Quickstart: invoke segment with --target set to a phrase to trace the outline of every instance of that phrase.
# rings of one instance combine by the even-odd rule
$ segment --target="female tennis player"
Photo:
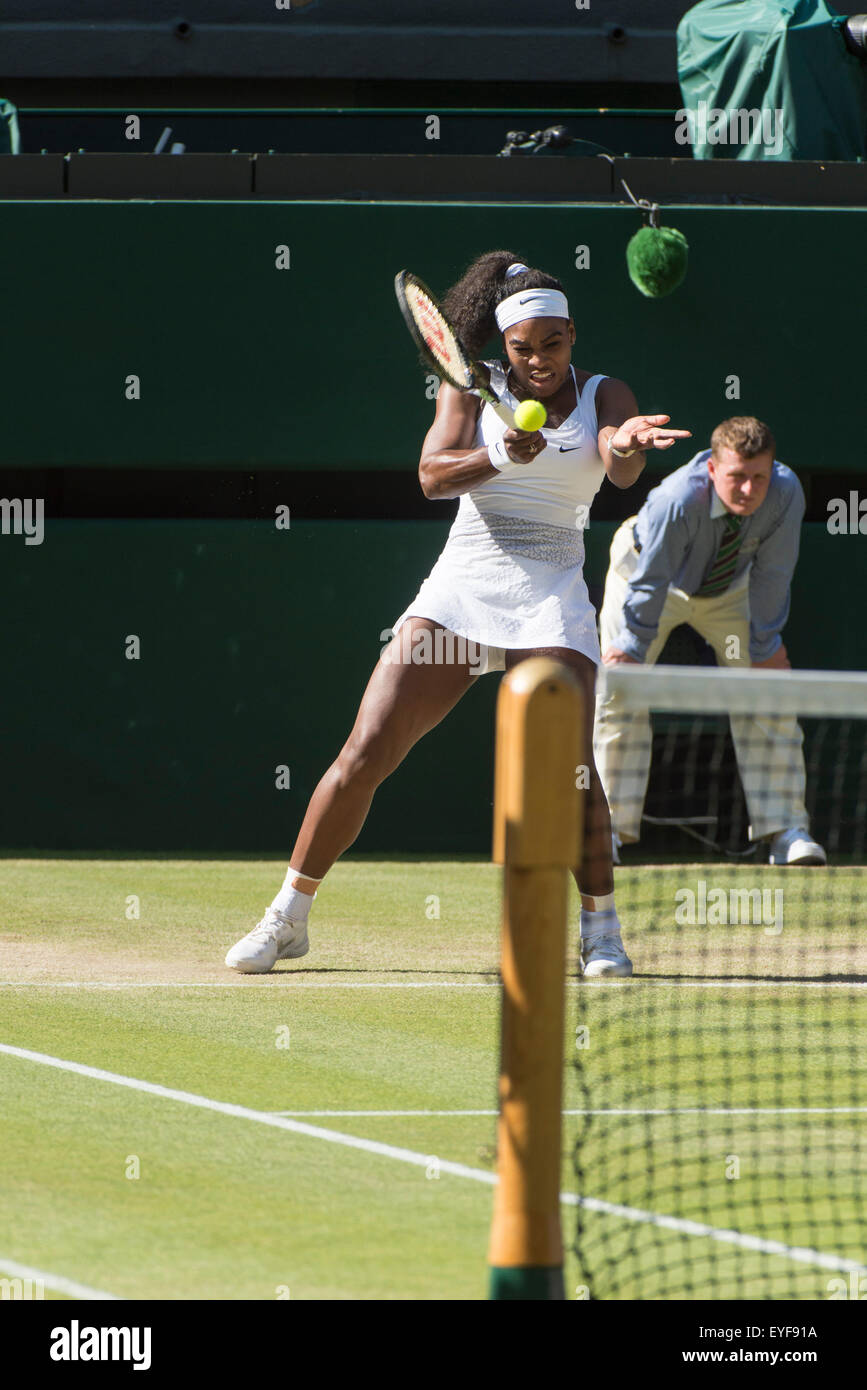
[[[361,831],[375,791],[421,737],[443,719],[481,673],[506,669],[531,656],[549,656],[570,665],[584,687],[587,718],[585,745],[590,762],[583,859],[575,874],[581,896],[581,963],[585,976],[632,974],[614,903],[610,820],[604,794],[591,759],[595,669],[600,660],[596,622],[583,577],[583,525],[605,474],[621,489],[633,484],[643,469],[647,448],[666,449],[691,432],[667,428],[669,415],[640,415],[634,394],[623,381],[574,367],[570,361],[577,334],[561,282],[550,274],[527,267],[512,251],[493,251],[480,256],[447,294],[442,308],[472,357],[499,331],[503,358],[487,362],[495,394],[513,409],[524,399],[539,399],[548,410],[545,428],[532,432],[508,428],[488,403],[444,383],[438,393],[435,419],[422,447],[418,474],[426,498],[460,498],[458,512],[442,554],[416,596],[394,624],[394,637],[377,661],[348,740],[310,800],[282,888],[256,927],[229,951],[225,964],[242,972],[267,972],[277,960],[302,957],[308,950],[308,914],[323,877]]]

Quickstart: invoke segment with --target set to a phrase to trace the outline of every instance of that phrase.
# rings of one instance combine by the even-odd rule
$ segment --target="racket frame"
[[[462,392],[476,392],[510,428],[516,428],[513,411],[491,390],[488,368],[470,357],[436,299],[423,281],[411,272],[402,269],[395,277],[395,293],[407,328],[425,360],[442,380]],[[414,286],[424,295],[450,335],[456,347],[464,374],[463,381],[441,363],[425,339],[413,312],[406,290],[407,285]]]

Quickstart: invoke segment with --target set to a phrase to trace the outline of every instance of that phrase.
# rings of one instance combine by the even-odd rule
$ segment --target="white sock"
[[[601,937],[610,936],[620,932],[621,926],[616,910],[613,906],[600,911],[592,911],[582,908],[580,916],[580,933],[583,943],[588,944]]]
[[[614,891],[609,894],[594,897],[586,894],[582,894],[582,909],[591,913],[596,912],[602,912],[614,909]],[[590,908],[584,907],[583,900],[586,896],[594,905]]]
[[[294,880],[300,876],[306,877],[290,867],[287,871],[286,877],[280,890],[272,902],[271,907],[289,920],[294,921],[306,920],[313,902],[317,894],[306,894],[297,889],[293,885]]]

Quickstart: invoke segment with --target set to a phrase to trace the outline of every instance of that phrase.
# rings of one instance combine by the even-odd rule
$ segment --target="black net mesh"
[[[784,705],[779,680],[751,683],[752,712],[720,713],[713,671],[705,695],[693,688],[687,709],[648,716],[607,697],[608,749],[605,729],[595,751],[616,825],[634,829],[615,872],[616,904],[634,977],[583,981],[574,993],[574,1062],[567,1100],[575,1130],[577,1295],[598,1299],[829,1299],[867,1295],[867,687],[849,696],[850,718],[827,714],[832,703],[815,684],[788,673]],[[827,866],[785,860],[816,858],[803,836],[767,837],[799,820],[828,855]],[[672,672],[641,672],[646,698],[660,689],[653,679],[678,679]],[[797,812],[804,784],[806,816]]]

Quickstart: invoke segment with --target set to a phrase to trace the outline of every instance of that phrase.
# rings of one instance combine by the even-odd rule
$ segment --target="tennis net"
[[[596,754],[617,827],[629,827],[615,874],[616,901],[633,978],[585,980],[576,992],[570,1106],[576,1114],[577,1296],[598,1299],[818,1299],[867,1297],[867,695],[867,674],[621,667],[601,671]],[[771,845],[777,859],[805,858],[805,829],[827,854],[828,864],[768,862]]]

